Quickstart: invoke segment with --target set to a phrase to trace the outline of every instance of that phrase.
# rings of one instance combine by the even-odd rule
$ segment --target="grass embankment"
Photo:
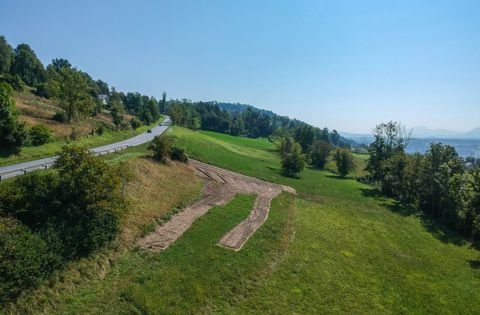
[[[53,142],[34,147],[22,147],[19,153],[12,155],[0,155],[0,166],[24,162],[55,155],[61,150],[62,146],[68,143],[64,140],[58,139]],[[109,131],[105,131],[102,135],[88,136],[81,137],[81,138],[72,142],[91,148],[92,148],[117,142],[122,141],[140,134],[159,124],[157,122],[148,126],[143,126],[134,130]]]
[[[280,176],[280,163],[272,144],[264,139],[246,139],[208,132],[194,132],[174,127],[173,133],[194,158],[257,177],[294,187],[300,194],[296,202],[288,193],[274,199],[269,219],[246,244],[240,252],[234,252],[215,246],[222,235],[246,216],[253,199],[247,196],[240,196],[223,208],[215,208],[202,218],[164,253],[130,252],[125,255],[103,281],[87,282],[71,295],[64,296],[57,313],[132,313],[155,314],[180,313],[366,313],[429,313],[474,314],[480,309],[480,271],[478,267],[478,252],[471,249],[458,237],[399,206],[389,199],[378,196],[371,188],[352,179],[341,179],[330,172],[306,169],[299,180]]]
[[[109,271],[111,266],[119,260],[129,250],[134,247],[135,241],[150,230],[152,226],[174,209],[183,207],[188,203],[199,197],[201,190],[201,183],[194,175],[193,171],[182,163],[172,163],[167,166],[157,163],[150,159],[141,157],[137,158],[130,156],[130,158],[119,159],[126,163],[125,170],[130,170],[124,175],[131,178],[123,190],[130,205],[127,211],[121,218],[120,225],[121,233],[116,241],[108,248],[87,258],[70,264],[65,270],[57,272],[42,286],[32,292],[27,292],[17,301],[17,305],[7,305],[4,311],[23,314],[30,313],[38,313],[45,309],[50,312],[49,305],[53,305],[60,299],[66,296],[77,287],[94,280],[102,279]],[[113,163],[123,154],[118,153],[108,156]]]
[[[57,122],[53,118],[55,113],[61,111],[51,100],[36,96],[32,93],[33,89],[27,86],[23,92],[16,92],[14,97],[17,110],[20,112],[19,119],[24,122],[30,127],[40,124],[47,126],[52,132],[54,141],[40,146],[22,147],[19,152],[13,154],[10,152],[2,152],[0,147],[0,166],[24,162],[55,155],[67,141],[73,132],[79,138],[73,141],[88,148],[92,148],[117,142],[130,138],[144,132],[158,124],[158,122],[132,130],[125,130],[115,131],[106,129],[101,135],[91,135],[92,129],[96,129],[100,126],[108,126],[108,128],[113,129],[112,116],[107,112],[103,112],[86,120],[69,124]],[[125,121],[129,121],[134,117],[126,114],[124,117]]]

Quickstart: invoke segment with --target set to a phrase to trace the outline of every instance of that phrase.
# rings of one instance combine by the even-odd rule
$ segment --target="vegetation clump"
[[[37,146],[50,142],[53,140],[52,132],[45,125],[40,124],[33,126],[29,131],[29,135],[30,141],[32,145]]]
[[[297,176],[301,172],[302,172],[305,166],[305,156],[302,152],[301,146],[291,138],[287,137],[282,140],[280,147],[282,171],[284,175],[293,177]]]
[[[24,124],[18,121],[14,102],[12,98],[13,94],[12,88],[7,83],[0,82],[0,147],[5,150],[12,150],[19,148],[25,141],[27,137],[27,133]]]
[[[351,151],[341,148],[337,148],[334,154],[333,158],[336,163],[337,169],[341,177],[344,177],[349,173],[355,169],[355,165],[353,155],[349,152]]]
[[[22,291],[36,285],[53,271],[60,268],[70,261],[86,256],[109,243],[116,237],[119,219],[126,205],[122,192],[122,182],[121,173],[105,163],[101,158],[95,156],[85,148],[69,145],[63,149],[55,163],[53,171],[29,174],[0,185],[0,255],[1,259],[0,272],[5,277],[0,288],[0,302],[13,299]]]
[[[153,158],[158,161],[162,163],[166,163],[169,159],[179,161],[184,163],[188,162],[188,157],[185,148],[179,147],[174,144],[174,140],[171,136],[167,135],[163,135],[159,136],[156,136],[151,143],[148,148],[153,151]]]

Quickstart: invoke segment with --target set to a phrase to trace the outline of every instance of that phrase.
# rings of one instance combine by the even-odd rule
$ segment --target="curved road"
[[[171,119],[167,116],[165,120],[158,126],[152,128],[150,133],[146,132],[126,140],[111,144],[91,149],[90,151],[98,155],[106,154],[119,151],[133,146],[137,146],[153,140],[154,137],[160,135],[166,131],[171,124]],[[34,170],[45,169],[51,167],[57,158],[56,156],[46,158],[27,162],[26,162],[4,166],[0,167],[0,180],[1,180],[18,176]]]

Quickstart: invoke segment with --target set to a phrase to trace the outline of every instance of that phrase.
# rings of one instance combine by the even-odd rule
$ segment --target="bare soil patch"
[[[247,194],[256,194],[257,198],[253,208],[248,218],[243,221],[221,238],[217,245],[239,251],[245,243],[266,220],[269,212],[271,200],[283,191],[295,194],[295,190],[290,187],[274,184],[223,169],[191,159],[190,164],[194,169],[197,175],[203,180],[204,184],[203,193],[204,197],[190,206],[167,222],[163,225],[157,227],[154,232],[139,241],[137,245],[142,249],[159,250],[164,250],[186,231],[196,219],[205,214],[211,207],[225,205],[234,198],[236,194],[240,193]]]

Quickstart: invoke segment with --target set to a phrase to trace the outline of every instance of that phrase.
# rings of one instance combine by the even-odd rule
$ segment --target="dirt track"
[[[211,207],[215,206],[224,205],[233,199],[237,193],[252,194],[256,194],[257,198],[251,213],[247,218],[221,238],[218,245],[235,250],[240,250],[245,243],[266,220],[269,212],[271,200],[283,191],[295,193],[295,190],[286,186],[278,185],[209,165],[195,160],[191,160],[190,164],[195,170],[198,176],[204,180],[203,198],[173,217],[172,219],[161,226],[157,227],[155,231],[138,242],[139,246],[144,249],[157,250],[164,250],[188,229],[195,220],[206,213]]]

